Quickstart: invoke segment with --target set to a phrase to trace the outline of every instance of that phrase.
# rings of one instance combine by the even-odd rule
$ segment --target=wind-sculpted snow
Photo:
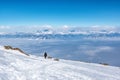
[[[88,63],[73,61],[65,60],[55,61],[52,59],[45,59],[41,57],[35,56],[33,55],[27,56],[16,51],[10,50],[6,50],[2,47],[0,47],[0,80],[120,80],[120,69],[119,67],[107,66],[102,65],[98,64]]]

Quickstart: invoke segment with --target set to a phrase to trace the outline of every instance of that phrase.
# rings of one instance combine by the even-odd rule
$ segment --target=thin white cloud
[[[88,55],[91,56],[95,56],[99,53],[102,53],[104,50],[104,52],[108,52],[113,50],[113,48],[108,46],[101,46],[97,47],[89,46],[83,46],[79,48],[82,48],[83,52],[82,50],[83,53]]]
[[[64,29],[68,29],[70,27],[68,25],[64,25],[63,27]]]
[[[46,24],[47,25],[43,25],[42,27],[47,28],[52,28],[52,25]]]
[[[0,29],[10,29],[10,26],[0,26]]]
[[[105,25],[106,26],[94,25],[96,26],[91,26],[90,28],[95,31],[103,30],[110,31],[114,31],[118,30],[118,27]]]
[[[48,24],[44,24],[46,25],[38,25],[24,26],[0,26],[0,31],[1,31],[5,32],[4,31],[8,32],[12,31],[10,32],[21,32],[19,31],[25,32],[23,31],[28,32],[33,32],[45,30],[45,29],[50,30],[54,32],[63,33],[70,33],[68,32],[73,31],[73,33],[77,33],[75,32],[79,33],[83,34],[81,33],[86,34],[92,32],[92,33],[95,32],[105,31],[108,32],[117,32],[115,31],[120,32],[120,27],[110,26],[101,26],[97,25],[88,27],[76,27],[72,26],[64,25],[60,27],[53,26]]]

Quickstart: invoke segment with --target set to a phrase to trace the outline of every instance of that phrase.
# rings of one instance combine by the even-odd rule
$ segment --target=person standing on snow
[[[47,55],[46,51],[44,54],[44,58],[46,59]]]

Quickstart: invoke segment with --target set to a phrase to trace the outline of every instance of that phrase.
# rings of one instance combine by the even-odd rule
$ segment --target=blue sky
[[[113,26],[120,26],[120,0],[0,0],[0,26],[13,26],[16,28],[18,28],[20,26],[27,26],[40,25],[38,26],[47,25],[51,25],[55,27],[59,27],[64,25],[80,27],[78,26],[91,26],[98,25],[102,26],[106,25]]]

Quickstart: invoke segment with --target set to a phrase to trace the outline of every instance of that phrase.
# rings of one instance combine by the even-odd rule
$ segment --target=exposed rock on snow
[[[10,50],[16,50],[28,56],[30,55],[28,54],[27,54],[19,48],[14,48],[11,46],[4,46],[5,49]]]

